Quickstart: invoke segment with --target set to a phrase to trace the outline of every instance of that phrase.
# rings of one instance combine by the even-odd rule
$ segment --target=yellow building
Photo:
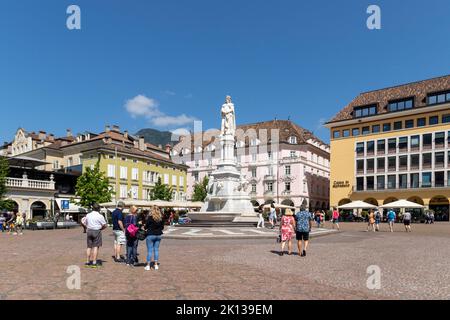
[[[387,204],[395,200],[406,199],[423,205],[435,211],[437,220],[448,220],[450,197],[450,75],[428,80],[362,93],[343,109],[330,121],[325,125],[331,130],[331,155],[330,206],[337,206],[356,200],[361,200],[377,205]]]

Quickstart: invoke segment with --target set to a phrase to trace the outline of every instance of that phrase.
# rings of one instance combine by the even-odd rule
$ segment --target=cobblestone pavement
[[[110,229],[104,232],[104,244],[100,257],[105,261],[101,269],[81,269],[81,290],[68,290],[66,283],[68,266],[75,265],[82,266],[84,262],[85,236],[80,229],[68,230],[29,231],[22,236],[0,234],[0,265],[2,274],[0,280],[0,299],[249,299],[256,300],[279,299],[414,299],[450,299],[450,224],[446,223],[431,225],[413,225],[413,233],[365,232],[365,224],[340,224],[343,232],[313,239],[307,257],[278,255],[279,247],[273,239],[231,240],[198,240],[194,241],[166,239],[161,244],[161,270],[144,271],[143,267],[134,268],[112,262],[112,237]],[[366,288],[367,268],[371,265],[378,265],[382,272],[380,290],[370,290]],[[140,242],[139,249],[141,259],[145,259],[145,244]]]

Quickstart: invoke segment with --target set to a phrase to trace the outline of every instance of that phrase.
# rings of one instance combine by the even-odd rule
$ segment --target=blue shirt
[[[387,217],[389,221],[395,221],[395,219],[396,215],[394,211],[389,211]]]
[[[118,209],[115,209],[112,214],[112,218],[113,230],[121,230],[121,229],[118,222],[121,221],[122,221],[122,225],[124,220],[124,219],[122,211]]]
[[[295,218],[297,224],[296,227],[296,231],[299,232],[310,232],[310,222],[312,219],[312,214],[307,211],[303,211],[296,213]]]

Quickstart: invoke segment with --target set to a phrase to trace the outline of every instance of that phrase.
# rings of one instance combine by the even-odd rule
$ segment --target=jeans
[[[154,261],[158,261],[159,259],[159,248],[161,240],[162,239],[160,235],[148,235],[146,239],[147,248],[148,252],[147,257],[147,263],[150,263],[152,259],[152,255],[154,254]]]
[[[126,247],[127,259],[127,264],[133,264],[135,263],[137,259],[137,255],[138,239],[136,238],[129,238],[131,239],[127,239]]]

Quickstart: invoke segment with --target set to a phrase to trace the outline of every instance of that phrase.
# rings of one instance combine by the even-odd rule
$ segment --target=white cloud
[[[164,93],[166,95],[170,96],[174,96],[177,94],[173,91],[169,90],[165,90]]]
[[[186,135],[190,135],[190,132],[188,128],[178,128],[170,131],[174,135],[181,136]]]
[[[187,124],[192,123],[196,120],[198,120],[194,117],[183,114],[177,116],[173,116],[167,115],[161,111],[160,111],[158,102],[155,99],[146,97],[145,95],[138,95],[131,99],[127,100],[124,107],[130,115],[134,118],[141,117],[145,117],[154,125],[160,127],[164,127],[183,126]]]

